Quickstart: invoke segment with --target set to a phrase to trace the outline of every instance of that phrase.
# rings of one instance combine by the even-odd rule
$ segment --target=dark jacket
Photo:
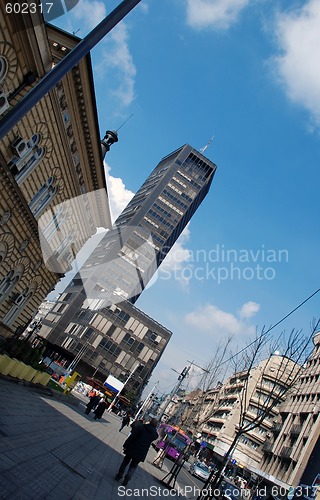
[[[122,420],[122,427],[129,425],[130,421],[130,414],[129,416],[128,414],[124,416]]]
[[[158,434],[156,428],[151,424],[138,423],[132,427],[132,432],[124,443],[124,454],[140,462],[144,461],[147,455],[150,446],[152,442],[158,438]]]
[[[95,417],[97,419],[101,419],[102,416],[104,412],[108,405],[106,401],[101,401],[94,411]]]
[[[87,405],[87,410],[91,410],[93,408],[97,405],[98,405],[101,398],[101,396],[97,395],[96,395],[92,397],[91,396],[90,400]]]

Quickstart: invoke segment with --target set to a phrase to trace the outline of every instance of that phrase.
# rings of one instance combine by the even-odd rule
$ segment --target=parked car
[[[190,466],[189,471],[193,476],[197,477],[203,481],[207,481],[210,475],[210,471],[209,467],[205,464],[201,462],[195,462]]]
[[[241,491],[233,484],[225,480],[223,480],[220,486],[221,496],[220,498],[224,500],[237,500],[241,499]]]

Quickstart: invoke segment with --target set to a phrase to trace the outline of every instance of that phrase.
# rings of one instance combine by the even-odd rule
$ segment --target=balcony
[[[284,446],[281,451],[280,453],[280,457],[286,459],[290,459],[290,458],[292,451],[292,447],[288,447]]]
[[[262,449],[263,451],[268,453],[269,451],[270,453],[273,447],[273,443],[270,441],[265,441],[264,445],[263,443]]]
[[[225,414],[216,414],[218,415],[211,416],[209,422],[208,422],[210,426],[211,423],[211,425],[215,423],[222,424],[225,422],[227,415]]]
[[[290,432],[291,432],[292,435],[299,435],[301,433],[302,427],[301,425],[293,425]]]
[[[274,423],[274,424],[271,430],[273,432],[280,432],[281,428],[282,428],[282,424],[280,423]]]

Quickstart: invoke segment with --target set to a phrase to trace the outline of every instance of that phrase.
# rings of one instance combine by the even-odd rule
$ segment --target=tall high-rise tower
[[[49,317],[44,320],[44,327],[40,333],[55,345],[62,346],[75,354],[81,347],[77,341],[77,349],[71,349],[72,342],[66,343],[66,333],[71,323],[83,325],[83,321],[89,321],[91,334],[95,314],[122,303],[134,304],[149,281],[166,256],[208,192],[217,166],[189,145],[185,145],[162,159],[115,222],[114,226],[101,240],[66,291],[63,302],[51,311]],[[96,348],[100,344],[91,337],[84,335],[85,341]],[[139,334],[139,343],[143,342],[143,335]]]
[[[80,272],[87,298],[95,300],[94,308],[127,300],[134,304],[141,293],[207,194],[217,167],[189,145],[186,145],[162,159],[115,222],[114,227],[101,241],[82,268]],[[96,302],[97,299],[105,300],[104,304]]]

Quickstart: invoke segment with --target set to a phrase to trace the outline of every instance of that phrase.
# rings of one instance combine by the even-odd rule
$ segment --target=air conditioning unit
[[[15,153],[21,158],[23,158],[29,150],[30,149],[26,141],[19,137],[11,144],[11,146]]]
[[[10,106],[10,104],[8,100],[6,95],[4,93],[0,93],[0,115],[2,115]]]

